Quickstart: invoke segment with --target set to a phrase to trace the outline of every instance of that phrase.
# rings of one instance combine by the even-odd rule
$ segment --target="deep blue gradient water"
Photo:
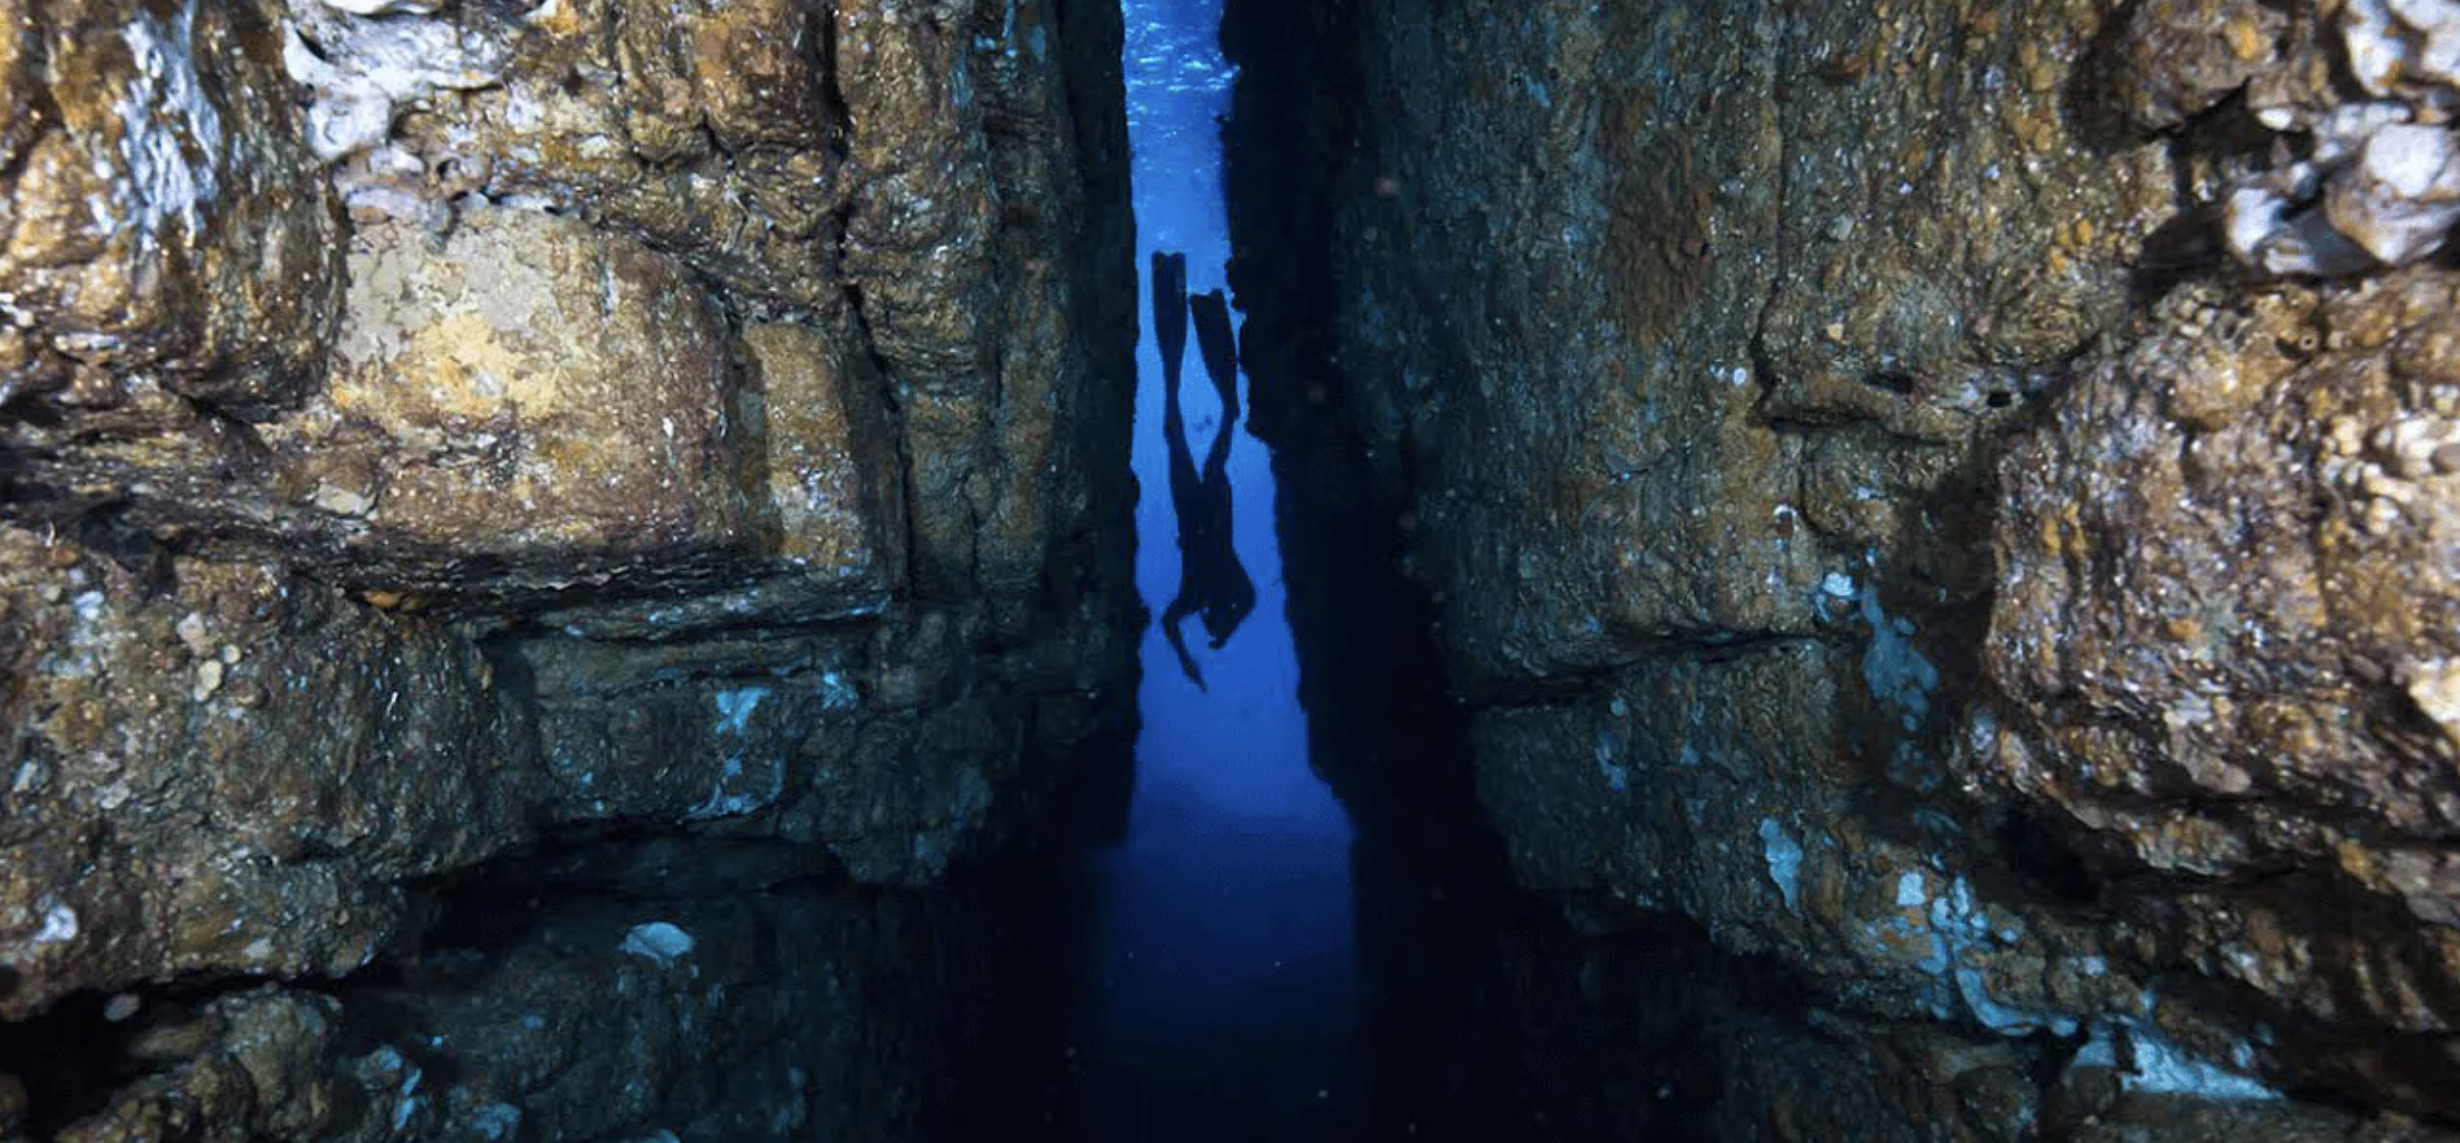
[[[1234,546],[1257,595],[1254,610],[1218,650],[1197,617],[1184,621],[1186,644],[1206,684],[1202,689],[1183,673],[1158,624],[1180,585],[1180,557],[1164,430],[1163,374],[1149,291],[1143,294],[1134,470],[1140,485],[1138,584],[1156,620],[1145,636],[1137,785],[1125,842],[1088,859],[1093,906],[1085,954],[1084,1006],[1073,1037],[1085,1137],[1100,1141],[1350,1137],[1362,1098],[1356,1031],[1360,999],[1350,868],[1351,827],[1342,808],[1311,769],[1272,517],[1273,483],[1266,448],[1234,424],[1226,469],[1232,491]],[[1231,74],[1215,43],[1220,0],[1128,0],[1126,65],[1141,273],[1155,250],[1184,252],[1192,294],[1224,287],[1227,240],[1216,116],[1228,112]],[[1191,329],[1181,390],[1188,447],[1201,467],[1223,419]]]

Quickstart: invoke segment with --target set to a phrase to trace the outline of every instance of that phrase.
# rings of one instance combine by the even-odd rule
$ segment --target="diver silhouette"
[[[1191,297],[1185,290],[1185,255],[1156,253],[1153,257],[1154,318],[1163,359],[1166,396],[1164,427],[1168,446],[1171,496],[1179,527],[1181,575],[1177,593],[1162,617],[1165,632],[1186,676],[1201,689],[1208,688],[1185,642],[1180,626],[1191,613],[1199,616],[1216,650],[1223,646],[1256,605],[1256,588],[1240,561],[1234,545],[1232,490],[1227,471],[1231,434],[1238,418],[1236,348],[1226,300],[1220,289]],[[1203,364],[1224,409],[1200,475],[1189,448],[1179,395],[1187,323],[1191,311]]]

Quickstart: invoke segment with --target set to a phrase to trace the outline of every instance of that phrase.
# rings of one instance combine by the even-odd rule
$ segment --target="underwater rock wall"
[[[2446,235],[2455,216],[2453,15],[2448,4],[2203,2],[1354,2],[1293,22],[1234,2],[1229,47],[1283,122],[1311,124],[1313,161],[1280,164],[1286,210],[1242,239],[1242,298],[1295,297],[1252,315],[1249,342],[1318,343],[1340,378],[1257,399],[1260,432],[1345,432],[1399,538],[1396,558],[1431,599],[1447,688],[1467,710],[1477,797],[1517,876],[1602,940],[1673,921],[1799,984],[1692,1026],[1698,1052],[1723,1056],[1718,1138],[2338,1137],[2460,1117],[2460,917],[2451,907],[2460,811],[2460,613],[2460,336]],[[1596,1004],[1663,984],[1615,978],[1610,956],[1583,982]]]
[[[831,1022],[910,1041],[950,976],[895,957],[893,893],[1049,829],[1072,788],[1115,788],[1133,715],[1135,624],[1127,466],[1134,308],[1117,6],[1069,2],[236,0],[0,2],[0,729],[0,1021],[0,1117],[0,1137],[133,1138],[900,1137],[924,1110],[908,1084],[951,1051],[889,1050]],[[752,861],[722,908],[711,883],[633,876],[604,909],[563,900],[587,869],[510,896],[515,871],[613,838],[798,852],[791,876]],[[535,923],[480,925],[448,996],[386,997],[375,978],[430,971],[428,928],[463,898],[520,901]],[[813,991],[808,1030],[730,1021],[782,975]],[[737,1029],[725,1042],[621,1030],[671,1017]],[[75,1042],[91,1053],[69,1069],[37,1047]],[[764,892],[778,883],[825,889],[828,901]]]

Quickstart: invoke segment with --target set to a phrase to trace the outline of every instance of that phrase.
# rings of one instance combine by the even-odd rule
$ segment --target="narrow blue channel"
[[[1136,791],[1124,844],[1094,856],[1085,1007],[1075,1040],[1085,1136],[1110,1141],[1236,1138],[1344,1138],[1362,1103],[1355,1037],[1360,1001],[1350,861],[1352,831],[1344,810],[1311,769],[1272,516],[1274,489],[1267,450],[1237,422],[1229,427],[1226,475],[1232,509],[1231,544],[1256,595],[1253,609],[1218,648],[1200,615],[1183,620],[1184,643],[1203,684],[1190,679],[1160,625],[1182,587],[1180,499],[1172,490],[1161,351],[1146,272],[1133,466],[1140,484],[1138,584],[1156,620],[1143,641],[1144,680]],[[1218,50],[1219,0],[1127,0],[1127,79],[1141,273],[1156,250],[1184,253],[1190,294],[1222,289],[1229,250],[1216,116],[1228,112],[1231,72]],[[1186,444],[1194,466],[1204,468],[1224,415],[1192,329],[1187,337],[1181,393]]]

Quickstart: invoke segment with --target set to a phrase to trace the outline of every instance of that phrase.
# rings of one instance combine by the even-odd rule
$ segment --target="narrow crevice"
[[[1404,571],[1406,495],[1369,456],[1347,403],[1356,386],[1337,363],[1349,269],[1329,259],[1342,190],[1370,181],[1346,164],[1350,117],[1364,114],[1343,49],[1354,42],[1355,4],[1310,4],[1302,15],[1280,6],[1231,0],[1223,37],[1242,73],[1226,134],[1238,304],[1248,314],[1246,363],[1254,383],[1253,421],[1274,446],[1276,509],[1313,758],[1356,822],[1356,920],[1371,998],[1362,1031],[1371,1063],[1371,1140],[1709,1140],[1725,1087],[1707,1041],[1738,1034],[1743,1011],[1716,998],[1753,989],[1798,1009],[1802,991],[1782,974],[1728,960],[1682,922],[1599,913],[1588,933],[1573,928],[1562,904],[1524,892],[1477,796],[1470,746],[1472,721],[1494,706],[1549,701],[1555,691],[1457,697],[1435,640],[1435,608]],[[1777,635],[1720,646],[1666,640],[1667,657],[1728,657],[1785,648],[1806,638]]]
[[[103,1108],[120,1086],[139,1070],[126,1050],[138,1026],[114,1017],[115,1005],[127,1004],[116,993],[86,992],[65,998],[43,1013],[25,1021],[0,1024],[0,1136],[20,1131],[34,1138],[48,1138],[61,1129]]]

